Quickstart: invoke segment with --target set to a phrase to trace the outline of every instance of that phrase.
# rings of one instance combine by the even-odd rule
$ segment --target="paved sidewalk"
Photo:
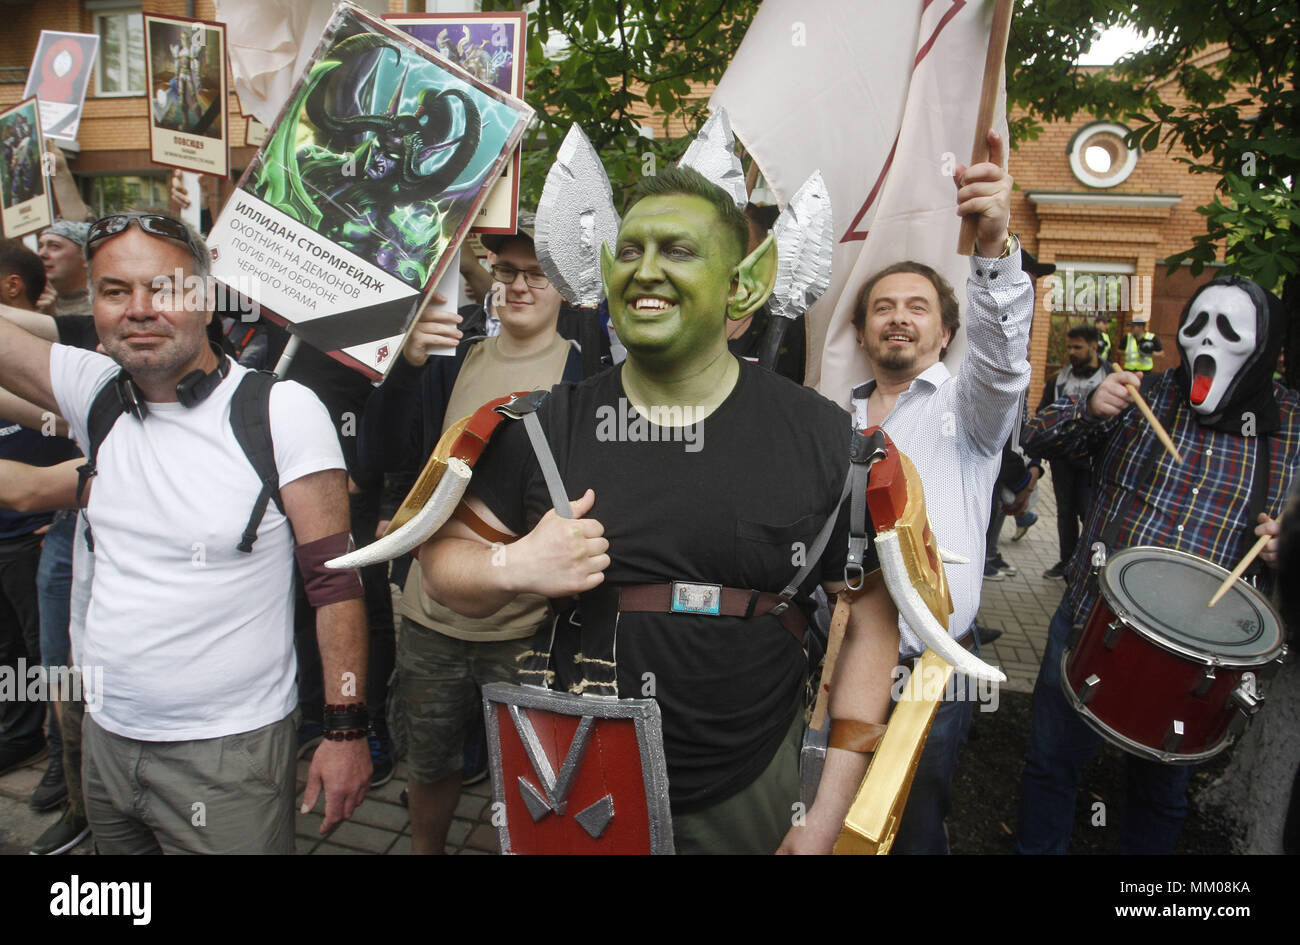
[[[319,833],[324,803],[318,800],[316,811],[305,815],[297,813],[295,847],[298,854],[353,854],[357,853],[410,854],[411,841],[408,811],[400,804],[399,796],[406,787],[405,764],[399,763],[395,777],[387,784],[369,793],[366,800],[350,820],[335,828],[328,837],[322,838]],[[498,852],[495,829],[490,824],[490,782],[486,780],[463,790],[449,833],[446,854],[494,854]],[[300,761],[298,775],[298,801],[299,807],[308,767],[308,761]]]
[[[1015,530],[1014,520],[1006,520],[1000,546],[1001,555],[1020,570],[1014,577],[984,582],[979,624],[1003,629],[1003,637],[987,648],[985,659],[1002,667],[1008,676],[1007,690],[1031,693],[1045,643],[1048,625],[1064,591],[1064,581],[1040,577],[1057,560],[1056,513],[1049,477],[1040,482],[1035,510],[1040,518],[1020,542],[1011,541]],[[393,781],[372,792],[350,821],[339,826],[326,839],[319,836],[321,801],[316,812],[297,815],[296,848],[299,854],[409,854],[411,842],[408,813],[398,800],[406,785],[404,764],[399,764]],[[23,853],[47,826],[59,819],[60,811],[36,815],[25,803],[43,773],[45,761],[0,777],[0,853]],[[485,781],[463,791],[450,832],[447,853],[488,854],[498,852],[495,830],[490,823],[490,784]],[[299,804],[309,763],[300,761],[298,779]],[[75,853],[91,852],[89,842],[82,844]]]
[[[1012,540],[1016,527],[1013,518],[1006,518],[998,549],[1005,560],[1019,569],[1015,576],[996,581],[984,580],[978,619],[980,626],[1003,629],[1003,636],[986,648],[985,660],[1002,668],[1009,678],[1003,687],[1014,692],[1031,693],[1043,655],[1049,625],[1066,589],[1065,580],[1045,578],[1041,575],[1058,561],[1058,546],[1056,524],[1056,507],[1049,474],[1041,479],[1036,490],[1039,497],[1034,509],[1039,519],[1019,542]]]
[[[404,764],[399,764],[394,779],[370,793],[350,821],[343,823],[323,839],[319,833],[324,802],[319,800],[315,812],[296,815],[295,850],[300,854],[409,854],[411,842],[408,813],[398,799],[406,785]],[[45,829],[59,819],[62,810],[41,814],[28,809],[27,800],[40,778],[47,762],[41,762],[0,777],[0,854],[24,854]],[[490,783],[485,781],[467,788],[460,798],[445,851],[450,854],[492,854],[498,852],[495,829],[490,825]],[[309,763],[305,760],[298,763],[298,791],[296,803],[300,805]],[[91,853],[89,840],[72,851],[77,854]]]

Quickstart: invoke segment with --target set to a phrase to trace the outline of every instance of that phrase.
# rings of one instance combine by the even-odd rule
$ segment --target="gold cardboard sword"
[[[834,853],[888,853],[893,843],[925,741],[955,666],[979,678],[999,679],[1002,673],[983,663],[950,638],[946,628],[953,605],[944,570],[942,552],[928,523],[921,480],[912,462],[889,441],[887,456],[872,467],[866,500],[876,532],[876,546],[886,587],[903,617],[927,645],[895,707],[845,819]],[[822,710],[830,688],[824,685],[818,695],[818,711]],[[831,639],[827,649],[838,651],[838,641]],[[834,667],[825,667],[829,682]],[[845,621],[832,621],[842,629]],[[837,610],[848,602],[837,602]]]

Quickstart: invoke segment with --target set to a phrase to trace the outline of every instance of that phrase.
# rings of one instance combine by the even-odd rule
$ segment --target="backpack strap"
[[[107,382],[97,393],[91,403],[87,421],[88,440],[86,462],[77,468],[78,479],[76,501],[79,508],[85,508],[85,489],[90,480],[97,472],[97,454],[103,442],[125,409],[119,389],[122,371]],[[88,520],[85,535],[88,551],[94,552],[94,544]]]
[[[882,430],[875,428],[869,435],[854,430],[850,441],[849,458],[850,463],[839,499],[814,540],[804,564],[778,595],[784,604],[772,612],[780,615],[793,599],[798,589],[821,559],[839,517],[839,511],[845,499],[850,497],[849,548],[844,571],[845,582],[852,591],[860,589],[865,578],[864,565],[870,540],[866,500],[866,490],[872,466],[886,455],[886,441]]]
[[[246,374],[233,395],[231,403],[230,423],[236,439],[263,484],[238,546],[238,550],[250,554],[269,501],[274,500],[277,509],[283,514],[284,509],[279,489],[278,472],[275,461],[269,411],[269,403],[272,386],[278,379],[274,373],[258,371]]]

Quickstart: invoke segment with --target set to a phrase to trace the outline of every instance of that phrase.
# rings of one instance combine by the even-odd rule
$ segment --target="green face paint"
[[[620,340],[627,346],[630,356],[666,364],[715,358],[725,347],[724,323],[738,259],[735,247],[707,199],[691,195],[667,195],[643,198],[624,217],[613,256],[606,248],[602,255],[602,268],[611,317]]]

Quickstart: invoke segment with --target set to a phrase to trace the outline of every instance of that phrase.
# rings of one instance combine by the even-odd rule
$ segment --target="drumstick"
[[[1140,392],[1137,386],[1131,383],[1126,383],[1125,387],[1130,391],[1133,401],[1146,419],[1152,426],[1158,438],[1164,447],[1177,463],[1181,464],[1182,459],[1180,454],[1166,430],[1153,413]]]
[[[1264,548],[1273,536],[1265,534],[1260,536],[1257,541],[1219,587],[1207,605],[1212,608],[1227,592],[1231,587],[1242,575]]]

